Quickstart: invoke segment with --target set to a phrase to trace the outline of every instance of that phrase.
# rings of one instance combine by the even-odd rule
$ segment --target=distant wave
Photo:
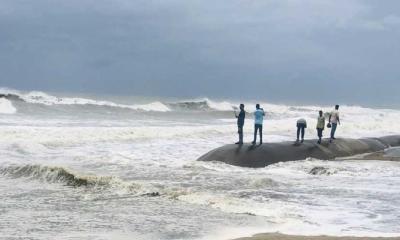
[[[165,102],[157,101],[144,104],[134,104],[130,105],[126,104],[121,104],[110,101],[97,100],[77,97],[59,97],[48,94],[44,92],[36,91],[25,93],[16,90],[4,89],[0,89],[0,98],[4,101],[20,101],[32,104],[40,104],[48,106],[61,105],[88,105],[110,107],[128,109],[138,111],[145,111],[149,112],[151,111],[158,112],[181,111],[232,111],[234,108],[232,103],[224,101],[220,102],[213,101],[208,98],[184,101],[170,102]],[[5,112],[13,112],[10,110],[5,110],[6,106],[1,106],[0,113]]]
[[[146,104],[128,105],[124,104],[120,104],[109,101],[102,101],[90,99],[82,98],[60,97],[54,96],[43,92],[37,91],[33,91],[25,94],[14,90],[6,90],[2,89],[3,94],[0,91],[0,99],[5,99],[15,101],[22,101],[33,104],[41,104],[49,106],[58,105],[87,105],[102,106],[111,107],[122,108],[140,111],[149,111],[166,112],[170,111],[169,107],[164,104],[160,102],[154,102]]]
[[[231,111],[234,109],[233,104],[225,101],[223,102],[216,102],[206,98],[203,99],[195,100],[181,101],[172,103],[168,103],[168,105],[172,108],[176,110],[207,111]]]
[[[125,109],[136,111],[149,112],[194,111],[223,112],[228,112],[238,109],[238,103],[227,101],[217,101],[206,98],[178,101],[173,102],[169,101],[156,101],[143,104],[123,104],[110,101],[76,97],[59,97],[43,92],[37,91],[25,92],[4,88],[0,88],[0,113],[15,113],[18,109],[11,103],[18,102],[25,102],[31,104],[39,104],[47,106],[69,105],[90,106]],[[314,116],[319,110],[330,111],[333,106],[297,106],[278,104],[265,103],[261,102],[261,106],[263,107],[270,118],[290,118],[305,114]],[[389,112],[398,111],[390,109],[375,109],[356,106],[341,106],[355,114],[368,114],[373,113],[380,114],[384,111]],[[254,103],[244,102],[246,111],[251,112],[254,110]]]
[[[169,107],[170,106],[175,109],[186,110],[210,110],[210,108],[207,102],[208,101],[200,101],[196,102],[192,101],[181,101],[183,102],[169,103]]]

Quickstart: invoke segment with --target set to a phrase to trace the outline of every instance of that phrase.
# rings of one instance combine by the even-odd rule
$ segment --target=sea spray
[[[17,109],[15,108],[10,100],[4,98],[0,98],[0,114],[13,114],[17,112]]]

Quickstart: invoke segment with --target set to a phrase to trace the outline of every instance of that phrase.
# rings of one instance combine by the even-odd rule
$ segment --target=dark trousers
[[[322,137],[323,131],[325,129],[319,128],[317,128],[317,131],[320,142]]]
[[[262,133],[263,125],[261,124],[255,124],[254,133],[254,141],[253,141],[255,144],[257,137],[257,133],[259,130],[260,139],[260,143],[262,143]]]
[[[239,143],[243,143],[243,126],[238,126],[239,141]]]
[[[335,134],[337,127],[337,123],[332,123],[331,126],[331,139],[334,139],[335,138]]]
[[[304,140],[305,130],[305,125],[303,124],[298,124],[297,127],[297,140],[299,140],[300,133],[301,131],[301,139]]]

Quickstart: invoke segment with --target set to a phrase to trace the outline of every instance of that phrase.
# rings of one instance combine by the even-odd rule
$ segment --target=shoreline
[[[292,235],[288,235],[276,233],[260,233],[262,234],[257,234],[250,237],[245,237],[234,239],[231,240],[400,240],[400,236],[398,237],[350,237],[342,236],[344,237],[323,236],[306,236]]]

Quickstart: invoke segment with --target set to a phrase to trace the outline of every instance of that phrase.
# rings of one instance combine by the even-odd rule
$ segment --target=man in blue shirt
[[[265,115],[264,111],[262,108],[261,109],[259,104],[256,104],[256,110],[254,114],[255,124],[254,136],[254,140],[252,143],[252,144],[256,144],[257,133],[259,130],[260,140],[260,146],[262,143],[262,134],[263,122],[263,118]]]
[[[239,141],[236,143],[234,144],[239,144],[239,145],[243,144],[243,128],[245,120],[245,117],[244,104],[240,104],[240,111],[239,115],[236,115],[236,112],[235,114],[237,119],[238,132],[239,136]]]

